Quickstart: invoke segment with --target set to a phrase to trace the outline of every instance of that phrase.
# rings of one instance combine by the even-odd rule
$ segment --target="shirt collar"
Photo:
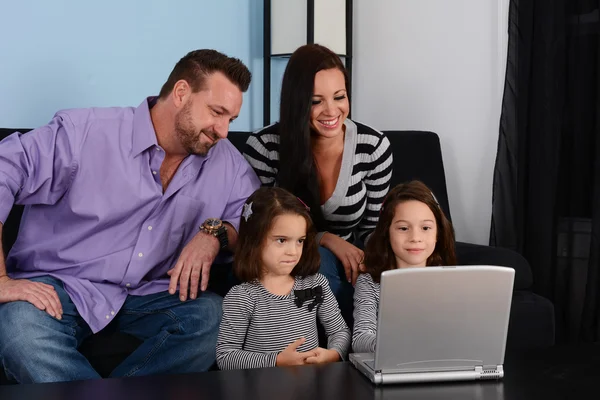
[[[150,147],[158,145],[155,130],[150,115],[150,108],[156,101],[156,97],[148,97],[134,110],[133,126],[132,149],[131,155],[135,157]]]

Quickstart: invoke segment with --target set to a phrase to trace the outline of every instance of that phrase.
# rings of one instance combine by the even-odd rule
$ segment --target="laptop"
[[[375,384],[384,384],[491,379],[501,379],[504,375],[503,365],[514,279],[514,268],[490,266],[453,266],[442,267],[411,268],[390,270],[382,273],[375,353],[350,353],[350,360],[355,367]]]

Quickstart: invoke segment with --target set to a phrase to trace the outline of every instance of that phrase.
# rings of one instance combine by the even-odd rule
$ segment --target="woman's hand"
[[[322,238],[320,244],[331,251],[341,262],[344,268],[348,282],[354,285],[359,274],[363,269],[364,251],[336,235],[326,232]]]

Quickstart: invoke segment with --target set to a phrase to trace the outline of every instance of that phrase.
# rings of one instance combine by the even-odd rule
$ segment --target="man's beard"
[[[182,146],[188,153],[202,156],[206,156],[208,152],[218,141],[218,136],[214,132],[202,131],[197,131],[193,128],[193,124],[191,114],[191,104],[189,101],[177,115],[175,119],[175,132],[179,141]],[[211,143],[201,143],[201,137],[203,134],[213,141]]]

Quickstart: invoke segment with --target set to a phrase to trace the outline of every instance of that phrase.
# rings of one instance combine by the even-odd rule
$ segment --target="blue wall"
[[[134,1],[128,0],[104,0],[100,2],[69,0],[27,0],[13,1],[3,0],[0,6],[0,127],[27,128],[46,124],[58,109],[97,106],[137,106],[146,96],[157,94],[174,65],[188,51],[199,48],[213,48],[243,60],[253,73],[253,82],[245,96],[240,118],[230,126],[232,130],[252,130],[262,126],[262,60],[263,0],[179,0],[170,2],[155,0]],[[278,101],[278,92],[274,92],[274,104]]]

